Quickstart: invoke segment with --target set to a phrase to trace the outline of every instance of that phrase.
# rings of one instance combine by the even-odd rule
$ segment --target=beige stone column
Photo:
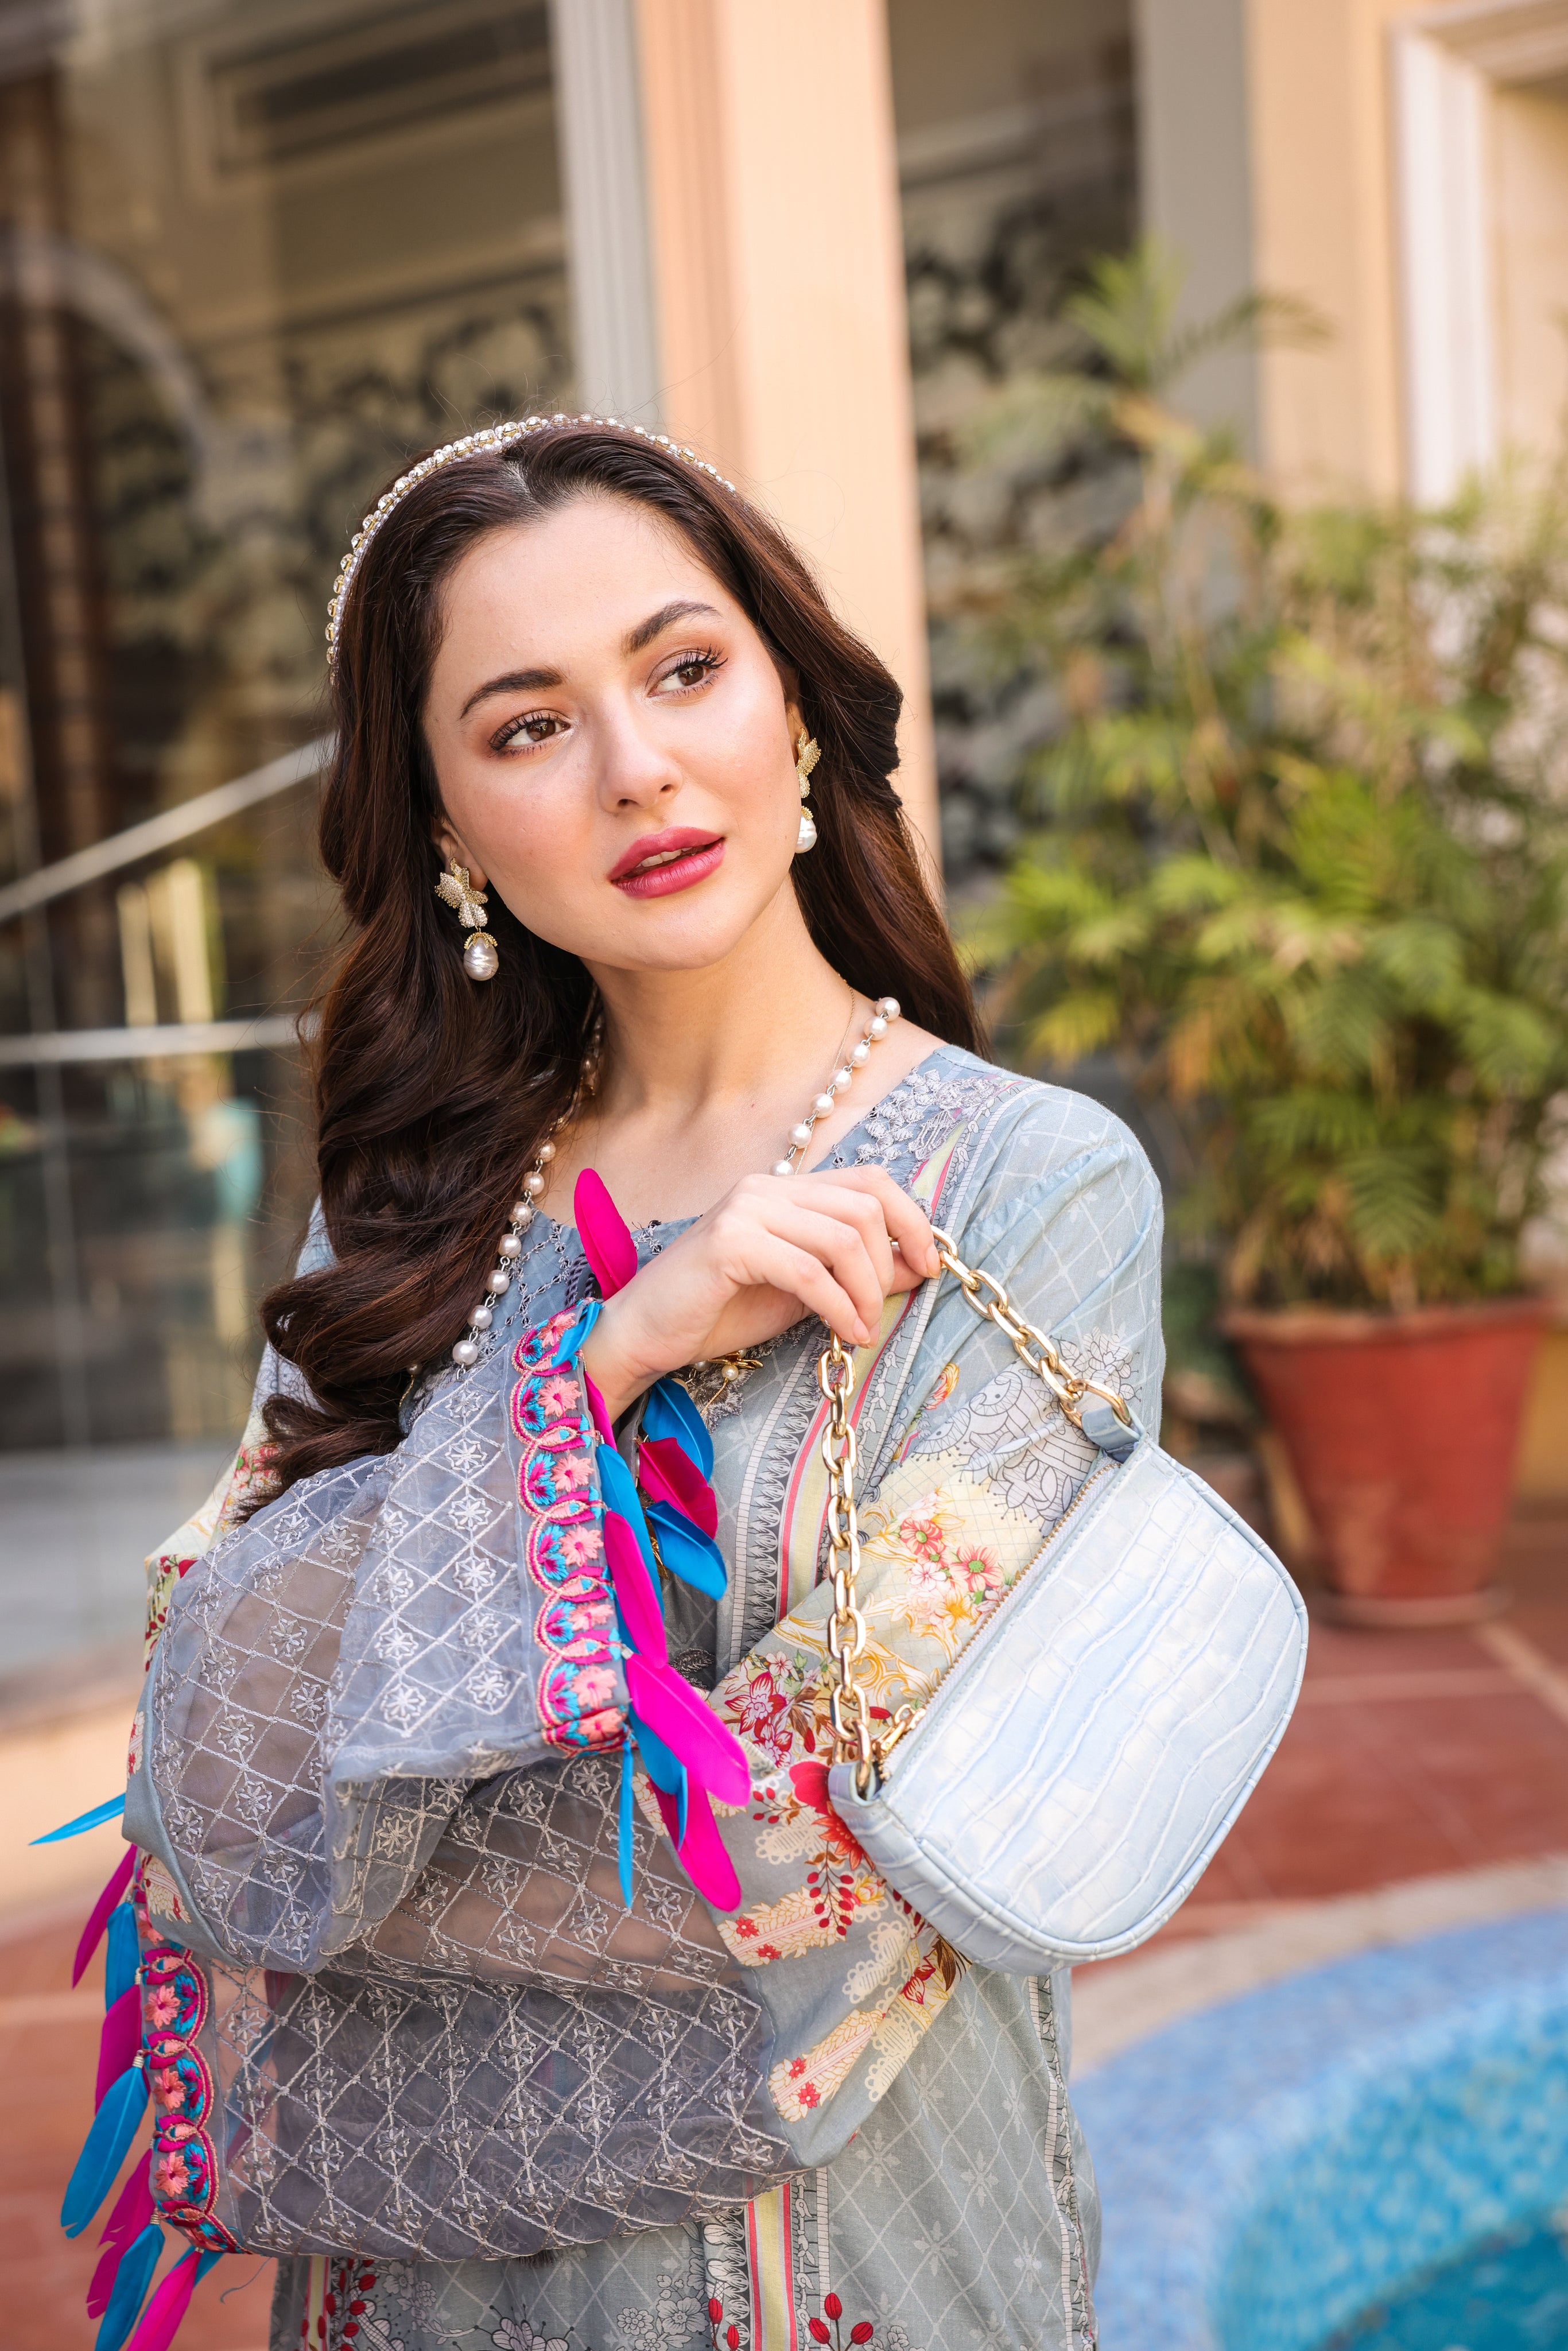
[[[910,816],[936,854],[936,789],[899,209],[884,0],[637,0],[649,216],[665,428],[705,449],[774,513],[812,563],[844,616],[888,664],[906,693],[898,781]]]
[[[1316,0],[1305,10],[1290,0],[1248,0],[1250,147],[1255,192],[1254,283],[1306,298],[1328,321],[1331,339],[1316,350],[1269,349],[1259,358],[1262,452],[1289,486],[1310,496],[1355,484],[1385,496],[1400,488],[1406,471],[1401,396],[1399,286],[1394,206],[1396,174],[1388,35],[1396,21],[1416,12],[1416,0]]]
[[[1316,496],[1356,483],[1387,494],[1401,483],[1402,449],[1388,30],[1424,0],[1137,0],[1145,223],[1182,255],[1189,268],[1183,309],[1189,321],[1212,315],[1241,293],[1260,288],[1305,298],[1328,324],[1329,340],[1311,348],[1266,347],[1210,359],[1181,390],[1203,417],[1237,423],[1247,446],[1293,493]]]

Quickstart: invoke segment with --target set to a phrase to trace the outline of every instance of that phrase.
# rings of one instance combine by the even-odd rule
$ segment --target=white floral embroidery
[[[468,1677],[465,1687],[476,1705],[486,1711],[496,1711],[505,1703],[515,1685],[515,1677],[491,1665],[479,1668]]]
[[[330,1527],[319,1539],[319,1548],[321,1558],[340,1564],[356,1557],[363,1548],[364,1531],[352,1526],[340,1524]]]
[[[493,1647],[504,1638],[508,1629],[508,1620],[493,1609],[480,1608],[473,1611],[460,1626],[458,1637],[463,1646],[472,1649],[487,1649]]]
[[[484,1594],[493,1586],[500,1571],[499,1563],[490,1557],[471,1551],[462,1555],[453,1569],[454,1580],[461,1589],[476,1596]]]
[[[231,1796],[232,1807],[238,1816],[253,1827],[258,1827],[269,1815],[273,1806],[272,1793],[265,1782],[246,1774],[240,1782]]]
[[[269,1646],[273,1654],[283,1660],[291,1661],[302,1653],[308,1637],[306,1626],[296,1617],[278,1614],[274,1618],[269,1633]]]
[[[468,1494],[457,1497],[450,1505],[448,1514],[451,1523],[466,1533],[472,1533],[490,1523],[496,1515],[493,1507],[478,1496]]]
[[[325,1685],[316,1679],[301,1679],[295,1686],[290,1695],[289,1705],[290,1711],[296,1719],[315,1725],[319,1724],[327,1711],[327,1692]]]

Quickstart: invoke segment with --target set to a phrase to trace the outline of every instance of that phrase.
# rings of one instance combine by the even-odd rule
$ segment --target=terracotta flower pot
[[[1319,1565],[1341,1620],[1371,1625],[1465,1623],[1493,1613],[1503,1600],[1495,1576],[1510,1508],[1517,1444],[1531,1364],[1550,1308],[1543,1299],[1516,1298],[1384,1314],[1317,1309],[1228,1312],[1221,1325],[1237,1344],[1289,1459],[1317,1539]]]

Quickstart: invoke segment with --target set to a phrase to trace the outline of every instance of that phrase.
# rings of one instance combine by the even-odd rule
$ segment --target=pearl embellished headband
[[[585,427],[627,431],[674,455],[733,493],[736,486],[691,448],[638,424],[625,424],[614,416],[558,414],[517,420],[474,433],[438,449],[396,480],[361,523],[337,575],[329,605],[326,632],[329,670],[336,668],[340,627],[345,602],[371,540],[390,513],[429,475],[448,465],[481,454],[501,454],[538,432]]]

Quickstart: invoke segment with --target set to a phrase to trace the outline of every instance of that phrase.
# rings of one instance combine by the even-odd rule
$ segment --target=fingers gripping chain
[[[886,1733],[873,1740],[869,1698],[860,1686],[857,1667],[867,1643],[867,1627],[857,1599],[860,1543],[855,1490],[856,1434],[849,1414],[854,1388],[853,1365],[835,1332],[818,1363],[818,1384],[830,1411],[820,1450],[828,1476],[827,1527],[834,1602],[826,1638],[838,1676],[830,1700],[837,1761],[854,1763],[857,1793],[868,1796],[883,1759],[914,1719],[912,1708],[900,1708]],[[932,1227],[942,1267],[956,1277],[969,1306],[1005,1334],[1020,1360],[1043,1381],[1073,1426],[1081,1426],[1080,1402],[1091,1393],[1107,1401],[1125,1425],[1133,1425],[1125,1400],[1101,1383],[1070,1373],[1051,1338],[1026,1321],[1011,1305],[1005,1287],[984,1270],[970,1268],[958,1256],[949,1235]]]

